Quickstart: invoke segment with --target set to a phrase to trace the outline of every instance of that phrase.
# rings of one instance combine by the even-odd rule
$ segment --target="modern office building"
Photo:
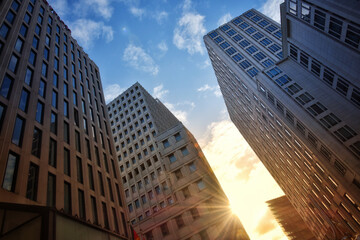
[[[228,200],[218,182],[198,144],[193,136],[184,126],[158,99],[154,99],[139,83],[136,83],[108,104],[108,110],[112,132],[119,164],[121,177],[125,192],[125,197],[131,224],[140,237],[148,240],[157,239],[193,239],[249,239],[239,220],[230,210]]]
[[[275,218],[288,238],[290,240],[314,240],[316,239],[312,233],[302,219],[299,214],[291,204],[285,195],[271,200],[267,201],[268,206],[270,209],[272,214]]]
[[[72,37],[69,29],[45,0],[0,1],[0,163],[0,226],[0,239],[128,239],[129,235],[126,222],[126,213],[122,206],[122,185],[107,119],[107,115],[100,77],[99,69]]]
[[[340,239],[346,236],[354,236],[360,232],[360,109],[360,26],[360,1],[311,0],[307,1],[295,0],[287,0],[281,6],[281,26],[253,8],[203,37],[231,119],[267,168],[317,239]]]

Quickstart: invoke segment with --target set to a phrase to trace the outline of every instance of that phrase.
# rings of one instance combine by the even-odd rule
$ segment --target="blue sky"
[[[286,239],[268,211],[264,202],[283,194],[242,137],[231,123],[202,39],[205,34],[249,9],[254,8],[279,21],[279,4],[282,0],[227,0],[223,1],[211,0],[105,0],[49,0],[51,5],[72,31],[72,35],[84,49],[95,63],[99,66],[106,100],[110,101],[138,80],[153,96],[158,97],[185,125],[196,137],[233,205],[238,205],[236,211],[252,239]],[[229,174],[229,167],[234,170]],[[222,164],[217,160],[222,158]]]

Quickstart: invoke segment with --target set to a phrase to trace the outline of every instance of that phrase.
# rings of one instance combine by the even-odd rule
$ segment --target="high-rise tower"
[[[338,1],[315,1],[286,0],[281,6],[281,26],[277,23],[253,9],[212,31],[203,37],[231,118],[234,123],[283,190],[292,204],[318,239],[340,239],[344,236],[354,236],[360,232],[360,123],[360,86],[359,77],[360,53],[359,1],[349,1],[345,4]]]
[[[12,239],[97,239],[101,238],[128,239],[128,233],[124,210],[122,206],[122,187],[110,133],[100,77],[99,69],[72,37],[69,29],[45,0],[0,1],[0,165],[0,209],[1,228],[0,236]]]
[[[121,176],[125,191],[125,197],[132,226],[140,235],[148,240],[156,239],[249,239],[238,218],[231,213],[228,200],[218,182],[198,144],[193,136],[183,125],[158,99],[154,99],[140,84],[136,83],[108,104],[108,109],[111,127],[120,168]]]

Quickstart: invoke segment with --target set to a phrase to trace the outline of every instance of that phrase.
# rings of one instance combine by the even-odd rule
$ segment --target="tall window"
[[[102,175],[101,172],[98,172],[98,178],[100,187],[100,191],[102,196],[105,196],[104,188]]]
[[[56,176],[50,173],[48,175],[47,192],[47,206],[53,207],[55,206],[56,198]]]
[[[41,124],[43,123],[43,119],[44,105],[42,102],[38,101],[36,111],[36,115],[35,120]]]
[[[13,131],[12,139],[12,143],[21,147],[23,138],[23,134],[25,126],[25,120],[19,116],[16,117],[14,128]]]
[[[112,188],[111,181],[108,177],[107,179],[108,186],[109,190],[110,196],[111,201],[114,201],[113,191]]]
[[[79,152],[81,152],[81,148],[80,133],[77,131],[75,131],[75,142],[76,150]]]
[[[10,97],[10,95],[13,83],[13,79],[8,75],[5,75],[4,79],[3,80],[2,84],[0,88],[0,95],[4,97],[5,98],[9,99]]]
[[[30,165],[28,175],[27,189],[26,194],[26,198],[36,201],[37,197],[38,179],[39,171],[39,167],[36,165],[32,163],[30,163]]]
[[[70,140],[69,129],[69,125],[68,123],[64,121],[64,130],[63,128],[64,132],[64,141],[69,144],[70,144]]]
[[[64,209],[65,213],[70,214],[71,214],[72,209],[71,202],[71,187],[70,183],[66,182],[64,182]]]
[[[35,156],[39,158],[40,158],[41,150],[42,132],[42,131],[35,127],[34,130],[33,134],[32,147],[31,153]]]
[[[71,170],[70,159],[70,151],[68,149],[64,148],[64,175],[65,173],[68,177],[69,176],[71,175],[71,171],[70,168]]]
[[[49,165],[56,168],[56,166],[57,158],[56,160],[57,154],[57,143],[54,139],[50,138],[49,149]]]
[[[16,154],[12,152],[9,152],[6,168],[3,181],[2,186],[4,189],[9,191],[14,192],[16,183],[17,172],[18,168],[19,160],[19,156]]]
[[[21,93],[20,101],[19,102],[19,106],[18,106],[23,112],[27,112],[28,103],[30,94],[26,89],[23,89]]]
[[[102,207],[104,220],[104,224],[106,229],[109,229],[109,224],[107,210],[106,204],[103,202],[102,203]]]
[[[50,130],[52,133],[57,134],[57,114],[53,112],[51,112],[50,121]]]
[[[78,192],[79,209],[79,216],[81,219],[85,219],[86,218],[85,213],[85,200],[84,193],[83,191],[79,189]]]
[[[91,202],[93,221],[94,223],[98,223],[98,219],[97,210],[96,201],[95,197],[91,196]]]
[[[83,183],[83,174],[82,163],[82,159],[79,157],[77,157],[77,181],[81,183]]]
[[[89,182],[89,186],[91,190],[94,190],[94,181],[92,167],[91,165],[88,165],[88,172]]]

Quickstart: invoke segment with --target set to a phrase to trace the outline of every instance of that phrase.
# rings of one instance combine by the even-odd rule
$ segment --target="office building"
[[[314,240],[316,239],[293,206],[292,206],[286,196],[283,196],[267,201],[268,206],[270,209],[272,214],[275,218],[281,227],[283,231],[290,240]]]
[[[230,212],[228,200],[218,182],[198,144],[193,136],[184,126],[158,99],[154,99],[139,83],[135,84],[113,100],[107,105],[117,158],[120,168],[121,179],[125,190],[125,198],[131,224],[140,237],[148,240],[157,239],[193,239],[249,239],[238,218]]]
[[[128,239],[129,235],[126,222],[126,213],[122,206],[122,185],[109,128],[99,69],[72,37],[69,29],[45,0],[0,1],[0,180],[0,205],[1,239],[98,239],[102,238],[121,239]]]
[[[360,114],[360,68],[360,28],[359,1],[351,0],[345,3],[333,0],[322,1],[316,0],[303,1],[299,0],[287,0],[281,6],[281,26],[253,8],[203,37],[231,119],[244,137],[285,193],[287,197],[317,239],[340,239],[346,236],[355,237],[360,231],[360,134],[359,118]]]

